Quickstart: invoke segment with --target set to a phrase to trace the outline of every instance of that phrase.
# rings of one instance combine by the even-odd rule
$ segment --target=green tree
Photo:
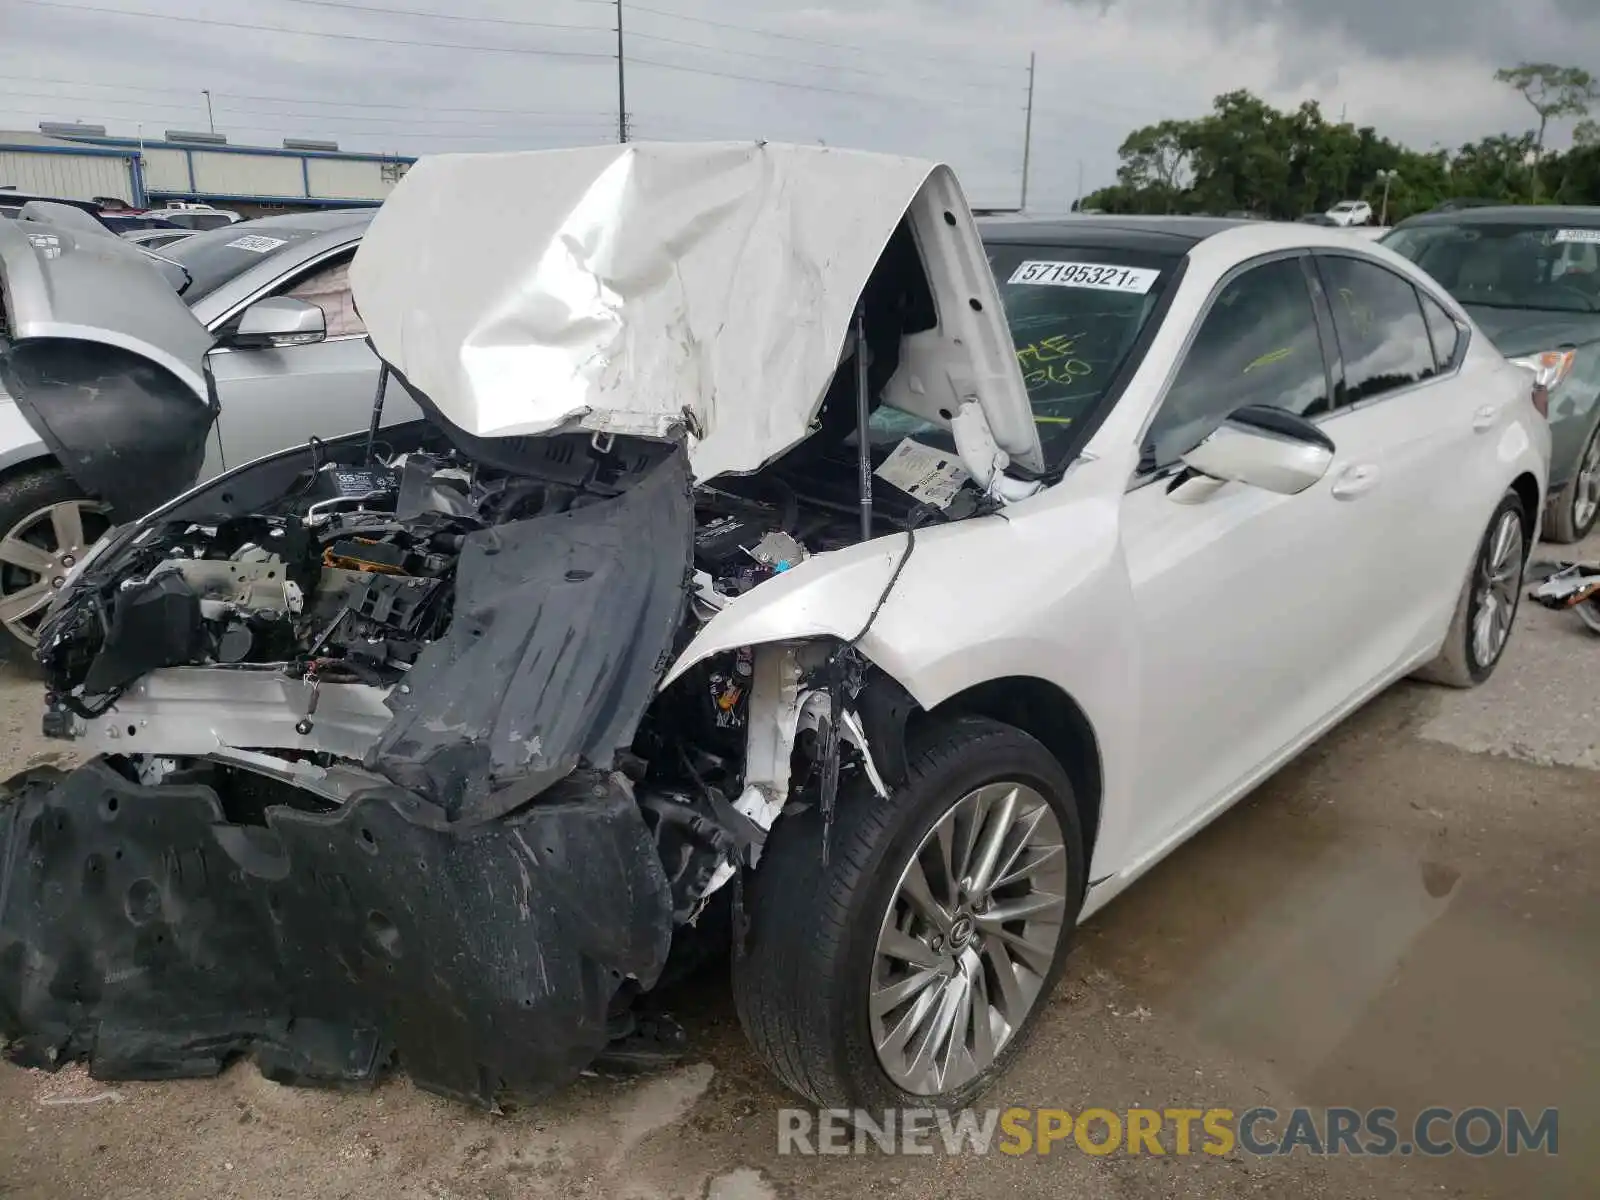
[[[1390,190],[1389,215],[1394,220],[1431,209],[1447,199],[1467,197],[1509,203],[1528,203],[1546,199],[1575,204],[1600,204],[1600,127],[1592,120],[1577,125],[1572,151],[1539,155],[1539,133],[1494,133],[1456,149],[1418,152],[1382,136],[1374,128],[1329,122],[1314,101],[1284,113],[1243,90],[1217,96],[1209,112],[1195,119],[1170,119],[1132,131],[1121,146],[1117,184],[1084,198],[1083,206],[1115,213],[1248,213],[1267,218],[1292,219],[1345,199],[1366,199],[1377,208],[1383,192],[1379,172],[1396,171]]]
[[[1547,63],[1525,63],[1512,68],[1504,68],[1496,72],[1496,79],[1511,86],[1521,94],[1538,115],[1539,122],[1534,141],[1535,156],[1542,158],[1548,124],[1555,119],[1586,116],[1591,103],[1600,98],[1600,85],[1587,70]]]

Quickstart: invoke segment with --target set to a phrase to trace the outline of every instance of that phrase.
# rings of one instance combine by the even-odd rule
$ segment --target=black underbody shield
[[[12,1062],[49,1069],[86,1058],[98,1079],[146,1079],[214,1075],[232,1056],[251,1054],[265,1075],[284,1083],[342,1085],[369,1083],[394,1055],[418,1086],[481,1105],[538,1097],[572,1079],[605,1046],[607,1005],[626,976],[651,986],[665,962],[671,935],[669,886],[629,788],[620,776],[580,771],[513,816],[462,831],[448,826],[440,810],[395,787],[366,793],[332,814],[268,808],[265,825],[231,823],[205,778],[146,786],[131,781],[103,759],[68,773],[42,769],[13,779],[0,794],[0,1035]]]
[[[458,563],[451,630],[424,652],[391,700],[395,718],[368,755],[375,784],[341,804],[292,793],[252,772],[203,760],[145,785],[127,758],[99,759],[70,773],[31,771],[0,786],[0,1037],[14,1062],[46,1068],[85,1058],[100,1079],[209,1075],[242,1053],[283,1083],[366,1083],[394,1058],[419,1086],[483,1105],[536,1098],[571,1079],[607,1045],[607,1010],[627,979],[653,986],[672,942],[672,896],[657,850],[625,777],[609,769],[616,750],[629,746],[668,660],[688,591],[694,515],[685,455],[678,449],[616,496],[470,534]],[[229,478],[219,504],[245,494],[267,462]],[[127,536],[97,568],[113,571]]]

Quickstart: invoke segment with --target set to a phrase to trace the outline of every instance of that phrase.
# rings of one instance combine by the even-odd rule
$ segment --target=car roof
[[[377,210],[373,208],[352,208],[287,214],[247,220],[235,223],[228,228],[239,228],[247,225],[252,229],[291,228],[297,230],[307,230],[329,232],[370,223]]]
[[[1502,205],[1476,206],[1424,213],[1409,218],[1399,224],[1409,228],[1430,225],[1488,225],[1509,224],[1565,225],[1580,228],[1600,228],[1600,206]]]
[[[1253,223],[1240,219],[1182,216],[1138,216],[1084,215],[1041,220],[979,221],[979,228],[985,242],[996,244],[1058,244],[1088,247],[1099,246],[1183,254],[1203,240],[1231,229]]]

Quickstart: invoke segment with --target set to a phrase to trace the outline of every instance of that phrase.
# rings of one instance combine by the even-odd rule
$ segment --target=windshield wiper
[[[187,289],[193,282],[193,277],[190,271],[179,262],[155,252],[142,246],[135,246],[141,253],[154,260],[176,268],[181,272],[184,278],[184,282],[177,290],[177,295],[182,296]]]

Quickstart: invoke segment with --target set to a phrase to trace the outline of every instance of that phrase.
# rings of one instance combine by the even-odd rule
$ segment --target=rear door
[[[217,436],[209,447],[204,474],[207,478],[224,469],[305,441],[312,436],[327,438],[363,429],[369,424],[380,364],[367,343],[365,327],[354,306],[347,272],[354,250],[348,248],[297,272],[268,294],[302,299],[323,309],[327,333],[322,341],[307,345],[245,349],[227,346],[228,335],[238,323],[238,313],[218,328],[220,346],[209,356],[221,406]],[[384,424],[417,419],[419,410],[400,385],[392,381],[386,390]]]
[[[1493,469],[1495,435],[1503,426],[1510,397],[1477,392],[1460,370],[1467,335],[1438,300],[1389,267],[1363,255],[1324,252],[1315,259],[1338,354],[1335,410],[1325,428],[1351,462],[1334,470],[1333,491],[1343,502],[1365,509],[1374,534],[1357,569],[1372,599],[1366,614],[1346,613],[1329,634],[1344,643],[1368,676],[1392,671],[1436,644],[1456,602],[1473,550],[1491,514],[1483,508],[1485,489],[1470,482],[1480,471]]]

